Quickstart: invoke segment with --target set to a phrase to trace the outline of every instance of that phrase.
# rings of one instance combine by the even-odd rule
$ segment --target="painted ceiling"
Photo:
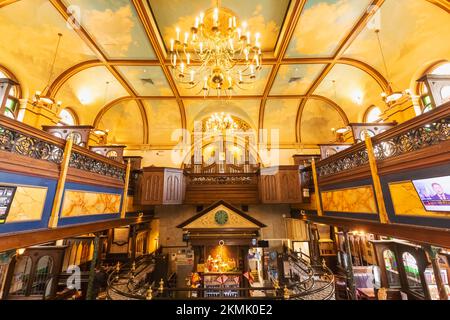
[[[176,27],[185,29],[193,23],[195,16],[216,4],[216,0],[18,0],[0,0],[0,64],[10,70],[20,81],[25,99],[49,84],[52,95],[76,112],[82,124],[91,124],[110,131],[111,142],[138,145],[166,146],[175,144],[172,134],[178,128],[193,129],[194,124],[215,112],[225,111],[244,120],[254,129],[278,130],[281,145],[292,145],[326,143],[333,140],[332,130],[351,122],[361,122],[366,111],[372,104],[384,108],[380,95],[389,79],[397,89],[415,89],[415,80],[434,62],[450,59],[450,5],[438,0],[221,0],[218,4],[234,13],[240,21],[247,21],[251,29],[261,32],[264,55],[264,67],[254,84],[244,90],[236,90],[232,98],[203,97],[198,94],[200,88],[186,89],[175,82],[170,72],[167,47]],[[378,48],[374,28],[379,28],[389,72],[387,76]],[[59,31],[64,34],[53,74],[49,73]]]

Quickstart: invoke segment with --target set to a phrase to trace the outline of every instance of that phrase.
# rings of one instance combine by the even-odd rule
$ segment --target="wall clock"
[[[227,212],[223,210],[220,210],[215,213],[215,222],[220,225],[223,225],[227,223],[228,221],[228,214]]]

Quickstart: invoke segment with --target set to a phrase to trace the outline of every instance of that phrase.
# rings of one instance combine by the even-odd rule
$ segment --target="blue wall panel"
[[[95,222],[116,219],[120,219],[120,210],[115,214],[109,214],[91,215],[76,217],[71,217],[61,218],[62,205],[59,213],[60,217],[59,221],[58,226],[63,226]],[[63,198],[64,200],[65,191],[68,190],[89,191],[90,192],[105,193],[118,194],[122,195],[121,203],[120,208],[122,207],[124,198],[123,197],[123,189],[119,188],[103,187],[97,186],[87,185],[76,183],[66,183]]]
[[[41,221],[18,222],[2,224],[0,226],[0,234],[7,233],[12,233],[40,229],[45,229],[47,228],[52,209],[57,184],[56,180],[13,173],[0,172],[0,183],[29,186],[46,187],[48,188],[47,195],[44,206],[42,217]]]

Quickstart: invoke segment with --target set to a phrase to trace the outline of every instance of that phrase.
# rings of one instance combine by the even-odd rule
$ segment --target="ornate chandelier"
[[[173,76],[179,83],[190,89],[196,88],[200,83],[202,87],[198,94],[202,93],[206,97],[212,89],[219,96],[223,94],[230,96],[235,88],[245,89],[246,86],[253,83],[262,67],[261,36],[259,32],[254,35],[249,31],[248,23],[244,22],[237,28],[237,18],[228,9],[220,8],[218,2],[216,7],[200,14],[196,19],[189,32],[185,32],[183,39],[179,28],[176,29],[176,39],[170,39],[170,54]]]
[[[239,125],[234,121],[230,114],[226,114],[223,112],[221,113],[216,113],[214,114],[206,121],[205,126],[205,131],[211,133],[222,133],[227,131],[231,131],[231,132],[235,131],[239,129]]]

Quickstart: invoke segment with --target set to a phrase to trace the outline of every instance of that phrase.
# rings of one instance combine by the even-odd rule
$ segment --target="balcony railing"
[[[449,122],[450,124],[450,103],[448,103],[430,112],[418,117],[414,118],[380,134],[372,138],[373,147],[376,160],[380,162],[393,159],[408,154],[430,147],[437,145],[450,139]],[[351,170],[368,166],[369,161],[367,148],[365,142],[361,142],[349,148],[321,161],[317,165],[317,175],[322,178],[342,173]]]
[[[40,130],[22,123],[0,115],[0,150],[13,153],[33,159],[47,161],[59,165],[62,161],[66,141]],[[72,151],[69,166],[73,168],[124,181],[125,177],[125,165],[110,159],[81,147],[74,145]]]
[[[311,258],[303,254],[286,253],[282,258],[287,261],[291,271],[291,279],[283,279],[281,284],[275,281],[272,286],[262,287],[235,287],[229,288],[225,287],[215,288],[173,288],[161,281],[159,284],[145,282],[140,280],[140,268],[141,262],[136,263],[134,268],[130,268],[129,264],[115,270],[109,275],[107,295],[110,300],[159,300],[176,299],[179,294],[194,300],[223,299],[232,300],[335,300],[335,291],[334,276],[331,270],[324,264],[314,262],[310,265]],[[219,293],[217,297],[209,297],[204,293],[207,291],[215,291]],[[237,296],[228,296],[229,291],[238,292]],[[263,295],[253,296],[253,292],[263,293]]]

